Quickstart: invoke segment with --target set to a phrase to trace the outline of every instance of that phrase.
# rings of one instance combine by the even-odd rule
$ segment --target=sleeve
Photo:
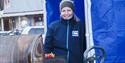
[[[53,36],[54,32],[52,26],[49,26],[47,30],[47,31],[44,44],[44,49],[43,47],[44,53],[51,53],[52,52],[54,47],[53,46],[53,40],[54,34]]]
[[[87,47],[86,40],[86,32],[85,21],[83,23],[82,29],[83,27],[83,42],[82,40],[83,44],[84,49],[83,50],[85,51]]]
[[[85,33],[86,35],[86,28],[85,30],[86,26],[85,28],[85,22],[81,21],[83,22],[80,22],[80,24],[81,36],[82,46],[82,50],[85,51],[86,49],[86,45],[87,47],[86,42],[86,38]]]

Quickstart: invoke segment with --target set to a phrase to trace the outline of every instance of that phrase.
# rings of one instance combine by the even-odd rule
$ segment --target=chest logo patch
[[[72,31],[72,36],[77,37],[79,36],[79,32],[77,30],[73,30],[75,31]]]

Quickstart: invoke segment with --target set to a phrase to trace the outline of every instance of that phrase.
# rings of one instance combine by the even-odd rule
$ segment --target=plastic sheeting
[[[125,47],[125,0],[91,0],[91,14],[92,20],[93,34],[94,44],[97,45],[101,46],[105,49],[107,56],[106,62],[104,63],[125,63],[125,49],[124,51]]]

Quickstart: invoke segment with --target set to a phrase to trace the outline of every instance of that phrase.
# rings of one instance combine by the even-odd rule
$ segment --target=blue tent
[[[105,63],[125,63],[125,50],[124,52],[125,45],[124,47],[125,41],[125,0],[86,0],[91,2],[91,6],[90,10],[91,14],[90,19],[91,17],[92,34],[94,45],[97,45],[103,47],[105,49],[107,57]],[[59,19],[59,2],[62,0],[46,0],[47,14],[47,24],[48,26],[51,22],[56,20]],[[75,12],[78,17],[84,21],[86,16],[85,17],[84,9],[87,9],[85,8],[84,7],[84,0],[74,0],[75,4]]]
[[[92,28],[93,34],[94,44],[97,45],[102,46],[105,50],[107,54],[107,56],[106,63],[125,63],[125,49],[124,51],[125,45],[124,46],[125,42],[125,11],[124,13],[125,9],[125,0],[91,0],[91,14],[92,24],[93,30]]]

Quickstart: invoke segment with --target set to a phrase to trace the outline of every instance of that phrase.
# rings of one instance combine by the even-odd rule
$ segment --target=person
[[[46,58],[47,57],[51,58],[54,57],[61,57],[66,59],[67,63],[83,63],[83,58],[84,60],[83,54],[86,48],[85,32],[85,25],[84,21],[80,21],[80,19],[75,15],[74,10],[74,5],[73,1],[67,0],[62,0],[60,4],[60,20],[55,21],[51,23],[48,27],[45,39],[44,48],[43,47],[45,55],[44,57]]]

